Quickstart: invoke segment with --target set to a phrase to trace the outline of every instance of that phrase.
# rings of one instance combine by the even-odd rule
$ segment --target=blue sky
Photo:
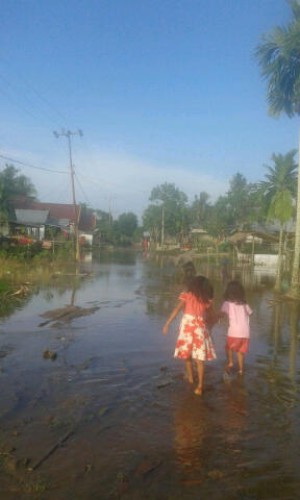
[[[263,34],[276,25],[286,24],[290,18],[290,11],[286,0],[1,0],[0,58],[0,155],[27,164],[15,163],[20,172],[30,178],[36,187],[41,201],[72,203],[67,142],[65,137],[54,138],[53,131],[82,129],[84,136],[72,136],[73,161],[76,174],[76,199],[92,207],[112,212],[114,217],[130,211],[140,216],[147,205],[152,188],[165,182],[173,183],[188,195],[190,201],[202,191],[207,191],[213,201],[228,189],[229,180],[240,171],[250,183],[260,180],[264,177],[264,165],[270,164],[272,153],[285,153],[298,146],[298,122],[285,116],[275,119],[268,115],[265,83],[261,78],[254,51]],[[0,168],[11,162],[0,157]]]

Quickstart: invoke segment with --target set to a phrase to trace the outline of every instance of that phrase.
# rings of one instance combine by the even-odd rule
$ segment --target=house
[[[94,213],[90,210],[85,208],[83,210],[79,205],[50,203],[27,200],[15,200],[10,203],[10,207],[8,221],[10,235],[25,234],[35,240],[41,241],[47,239],[52,239],[54,235],[62,235],[68,239],[74,232],[74,228],[77,218],[78,222],[78,231],[79,241],[82,245],[84,243],[93,244],[93,235],[96,224],[96,218]]]
[[[272,223],[264,224],[254,223],[249,230],[236,230],[231,233],[227,240],[238,248],[239,248],[245,244],[252,244],[260,246],[264,246],[269,247],[271,251],[277,252],[278,248],[280,228],[280,225],[277,221]],[[295,233],[295,221],[290,221],[284,225],[284,234],[286,239],[288,240],[293,238]]]
[[[192,247],[198,247],[203,245],[206,246],[209,244],[213,244],[214,240],[214,238],[209,235],[206,230],[203,229],[199,227],[193,227],[190,232],[190,242]]]
[[[278,261],[279,233],[279,226],[273,224],[266,227],[255,224],[252,230],[246,231],[236,231],[226,239],[235,247],[238,261],[246,263],[252,263],[256,266],[275,267]],[[291,236],[293,234],[291,225],[289,232],[287,230],[287,236]],[[286,259],[285,255],[282,256],[284,262]]]

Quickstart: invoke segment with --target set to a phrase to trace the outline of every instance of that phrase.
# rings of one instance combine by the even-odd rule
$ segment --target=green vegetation
[[[264,35],[262,41],[257,47],[256,54],[261,70],[262,76],[267,82],[267,97],[270,113],[275,116],[284,113],[291,117],[300,115],[300,3],[296,0],[289,0],[289,4],[292,12],[292,20],[288,23],[286,27],[275,27],[268,34]],[[298,165],[297,199],[296,226],[294,253],[290,291],[290,296],[297,297],[299,293],[300,238],[300,168]]]
[[[284,239],[285,225],[292,217],[294,209],[294,201],[296,196],[297,174],[297,166],[294,160],[296,151],[292,151],[285,155],[273,155],[272,159],[274,163],[273,167],[267,166],[268,173],[265,176],[266,180],[262,181],[260,185],[266,205],[267,211],[267,219],[272,220],[279,221],[280,226],[278,260],[275,285],[275,290],[279,291],[280,287],[282,270],[282,263]]]
[[[155,248],[193,247],[201,251],[209,246],[219,250],[227,242],[227,238],[233,230],[250,230],[253,223],[268,223],[272,221],[278,223],[279,256],[275,289],[279,289],[281,277],[283,248],[291,244],[286,238],[285,231],[287,223],[296,220],[296,228],[294,241],[292,274],[289,294],[296,297],[299,292],[300,236],[300,180],[294,158],[297,151],[293,150],[283,154],[272,154],[273,167],[268,165],[264,180],[252,184],[238,171],[230,181],[228,190],[213,203],[208,192],[201,191],[190,204],[187,195],[173,184],[166,182],[153,188],[149,197],[149,204],[142,215],[142,225],[138,225],[138,217],[132,212],[122,213],[117,220],[113,220],[111,214],[100,210],[94,210],[97,214],[97,226],[94,240],[95,246],[132,247],[140,243],[145,234]],[[292,18],[286,27],[276,27],[263,37],[255,52],[262,75],[267,83],[267,98],[271,114],[276,115],[284,113],[291,117],[300,115],[300,5],[298,0],[289,0]],[[18,174],[18,170],[12,165],[6,165],[0,176],[0,224],[4,225],[7,221],[10,200],[16,197],[34,198],[37,193],[29,178]],[[72,248],[69,243],[58,243],[54,251],[44,251],[39,243],[15,247],[7,246],[0,242],[0,257],[25,261],[39,259],[51,260],[69,258]]]
[[[160,243],[163,247],[166,235],[176,243],[182,243],[189,230],[190,220],[190,216],[187,204],[188,199],[185,193],[176,188],[174,184],[164,183],[164,184],[154,187],[151,192],[149,199],[151,203],[145,211],[143,217],[143,225],[146,230],[150,232],[154,243]]]
[[[101,210],[96,210],[97,217],[96,234],[94,238],[94,245],[98,246],[109,245],[120,247],[129,247],[136,242],[140,241],[141,237],[141,228],[138,227],[138,218],[134,213],[130,212],[121,214],[117,220],[113,220],[111,214],[108,213]]]
[[[9,210],[9,204],[11,200],[18,197],[22,197],[23,199],[30,198],[35,198],[36,194],[36,190],[33,184],[26,176],[18,174],[18,170],[12,165],[6,165],[3,171],[0,172],[0,223],[2,224],[7,221]]]

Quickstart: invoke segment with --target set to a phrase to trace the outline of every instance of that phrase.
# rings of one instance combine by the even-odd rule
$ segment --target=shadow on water
[[[1,389],[0,412],[0,468],[1,498],[86,499],[180,499],[184,498],[243,499],[290,499],[299,497],[299,362],[298,345],[300,322],[299,304],[280,301],[272,292],[272,276],[246,268],[226,268],[226,275],[218,262],[195,262],[196,272],[207,275],[214,282],[216,307],[220,305],[226,280],[236,276],[242,279],[247,289],[248,300],[254,311],[251,321],[251,345],[246,360],[246,371],[243,379],[233,372],[230,377],[223,377],[225,329],[221,324],[212,333],[218,358],[206,366],[203,398],[197,397],[183,379],[182,364],[172,358],[178,323],[173,325],[167,337],[161,336],[161,328],[183,285],[174,259],[127,254],[109,254],[82,264],[80,276],[74,277],[67,272],[39,285],[25,303],[9,317],[3,317],[0,326],[0,371]],[[72,314],[57,317],[57,312],[71,307]],[[46,357],[46,351],[56,355]]]

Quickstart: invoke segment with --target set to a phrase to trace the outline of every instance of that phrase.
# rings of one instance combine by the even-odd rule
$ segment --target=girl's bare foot
[[[199,387],[199,386],[194,390],[194,394],[197,395],[201,396],[202,394],[202,387]]]
[[[233,367],[233,363],[227,363],[225,366],[225,370],[228,371],[230,371]]]

